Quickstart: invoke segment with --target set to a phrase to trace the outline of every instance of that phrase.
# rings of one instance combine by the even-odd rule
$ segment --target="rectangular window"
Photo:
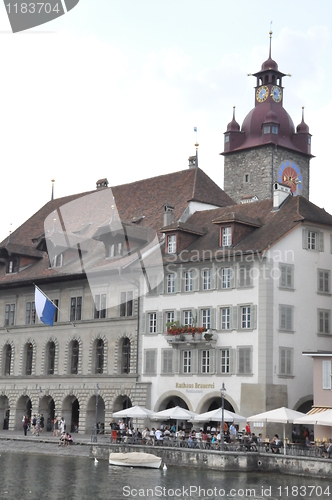
[[[264,129],[264,134],[269,134],[271,130],[270,127],[271,126],[266,126],[265,124],[263,131]]]
[[[225,143],[228,143],[229,141],[229,135],[227,135],[229,134],[225,135]]]
[[[231,286],[231,278],[232,268],[222,268],[222,288],[225,289],[229,289]]]
[[[15,315],[15,304],[6,304],[5,307],[5,326],[10,326],[14,325]]]
[[[76,297],[72,297],[71,300],[70,320],[71,321],[78,321],[82,319],[82,314],[81,316],[82,310],[82,298],[83,297],[80,296]]]
[[[190,310],[186,310],[183,312],[184,316],[184,325],[191,326],[192,326],[192,311]]]
[[[228,227],[222,227],[221,230],[221,245],[222,247],[226,247],[231,246],[232,242],[232,229],[229,225]]]
[[[184,273],[185,283],[185,292],[189,292],[193,291],[193,273],[192,271],[188,271]]]
[[[230,373],[230,349],[221,349],[220,362],[220,372],[223,373]]]
[[[56,255],[53,259],[51,268],[52,267],[62,267],[63,263],[63,254],[58,254],[60,255]]]
[[[239,287],[247,287],[252,286],[252,281],[251,277],[252,271],[252,266],[249,264],[244,264],[239,266]]]
[[[175,319],[175,315],[174,311],[167,311],[166,314],[166,323],[174,323]]]
[[[176,235],[169,235],[167,239],[167,253],[176,253]]]
[[[251,359],[252,355],[252,351],[251,347],[239,347],[238,350],[238,374],[242,374],[244,375],[251,374],[252,372],[252,364]]]
[[[171,349],[166,349],[162,350],[162,373],[165,374],[172,374],[173,372],[173,350]]]
[[[278,126],[273,125],[272,128],[272,134],[278,134]]]
[[[175,291],[175,274],[172,273],[167,275],[167,293],[174,293]]]
[[[8,261],[7,260],[6,269],[6,273],[10,273],[9,274],[13,273],[17,273],[19,270],[19,260],[20,259],[16,258]]]
[[[332,387],[331,382],[331,361],[329,360],[323,360],[322,363],[322,379],[323,377],[322,383],[323,389],[326,389],[331,390]]]
[[[35,306],[35,302],[27,302],[26,305],[26,324],[35,324],[36,320],[36,313]]]
[[[211,270],[209,269],[203,271],[203,290],[210,290],[211,288]]]
[[[328,310],[318,310],[318,333],[323,334],[330,334],[330,311]]]
[[[248,183],[250,178],[249,175],[250,174],[245,174],[244,177],[244,182],[247,183]]]
[[[289,331],[293,331],[293,306],[285,305],[280,305],[279,308],[279,328],[280,330]]]
[[[201,311],[202,315],[202,326],[206,328],[206,329],[210,329],[211,322],[210,319],[211,315],[210,313],[210,309],[204,309]]]
[[[317,248],[317,232],[312,231],[308,231],[307,234],[307,248],[312,250],[316,250]]]
[[[151,313],[150,312],[148,316],[149,320],[149,333],[156,333],[157,331],[157,313],[155,312]]]
[[[293,349],[280,347],[279,350],[279,374],[281,375],[290,376],[293,374],[292,365],[292,361],[293,355],[292,353]]]
[[[191,373],[191,351],[187,350],[183,351],[183,373]]]
[[[294,266],[292,265],[284,264],[280,264],[280,279],[279,286],[282,288],[294,289],[292,288],[294,287],[293,282]]]
[[[106,318],[106,294],[96,294],[94,300],[95,307],[94,312],[94,319],[99,319]]]
[[[156,350],[146,350],[145,353],[145,358],[144,373],[147,374],[156,374],[156,354],[157,354]]]
[[[230,307],[223,307],[225,308],[221,308],[221,329],[224,330],[229,330],[230,328]]]
[[[133,315],[133,294],[132,290],[127,292],[121,292],[120,314],[120,317],[131,316]]]
[[[330,293],[330,271],[326,270],[318,269],[318,292],[323,293]]]
[[[244,329],[250,329],[251,327],[252,322],[251,321],[251,306],[242,306],[241,309],[241,328]]]
[[[201,353],[201,373],[210,373],[210,351],[208,350],[202,350]]]

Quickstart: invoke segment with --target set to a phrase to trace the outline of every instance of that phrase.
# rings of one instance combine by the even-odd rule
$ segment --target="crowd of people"
[[[32,434],[37,436],[44,431],[45,424],[45,420],[42,413],[38,415],[34,414],[31,420],[28,415],[24,415],[22,419],[24,435],[27,436],[28,431],[31,431]],[[73,441],[72,437],[66,430],[66,423],[63,417],[59,420],[56,414],[55,419],[50,422],[50,426],[47,430],[51,431],[53,428],[53,436],[58,437],[60,432],[59,446],[64,445],[69,446]]]

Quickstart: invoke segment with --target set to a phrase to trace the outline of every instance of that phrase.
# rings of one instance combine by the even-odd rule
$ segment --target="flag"
[[[197,127],[194,127],[194,132],[197,132]]]
[[[39,288],[35,286],[35,306],[37,314],[39,318],[43,323],[48,325],[53,326],[53,322],[55,311],[55,305],[41,292]]]

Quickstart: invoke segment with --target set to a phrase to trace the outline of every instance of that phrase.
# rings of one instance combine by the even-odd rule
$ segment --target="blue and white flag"
[[[35,286],[35,306],[37,314],[39,318],[43,323],[48,325],[53,326],[53,322],[55,311],[55,305],[41,292],[39,288]]]

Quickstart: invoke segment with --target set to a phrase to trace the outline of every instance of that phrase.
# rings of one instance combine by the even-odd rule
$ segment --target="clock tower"
[[[294,196],[300,194],[309,199],[309,176],[311,153],[311,135],[308,127],[304,121],[304,111],[302,107],[302,120],[295,130],[293,121],[283,106],[283,87],[282,80],[287,75],[279,71],[278,65],[271,57],[271,40],[272,32],[270,32],[270,39],[269,58],[261,65],[261,70],[253,75],[256,79],[255,96],[255,106],[244,119],[241,129],[236,121],[234,107],[232,120],[228,125],[224,137],[224,189],[227,194],[237,202],[243,202],[249,199],[256,197],[260,200],[273,197],[272,185],[276,181],[289,186]]]

